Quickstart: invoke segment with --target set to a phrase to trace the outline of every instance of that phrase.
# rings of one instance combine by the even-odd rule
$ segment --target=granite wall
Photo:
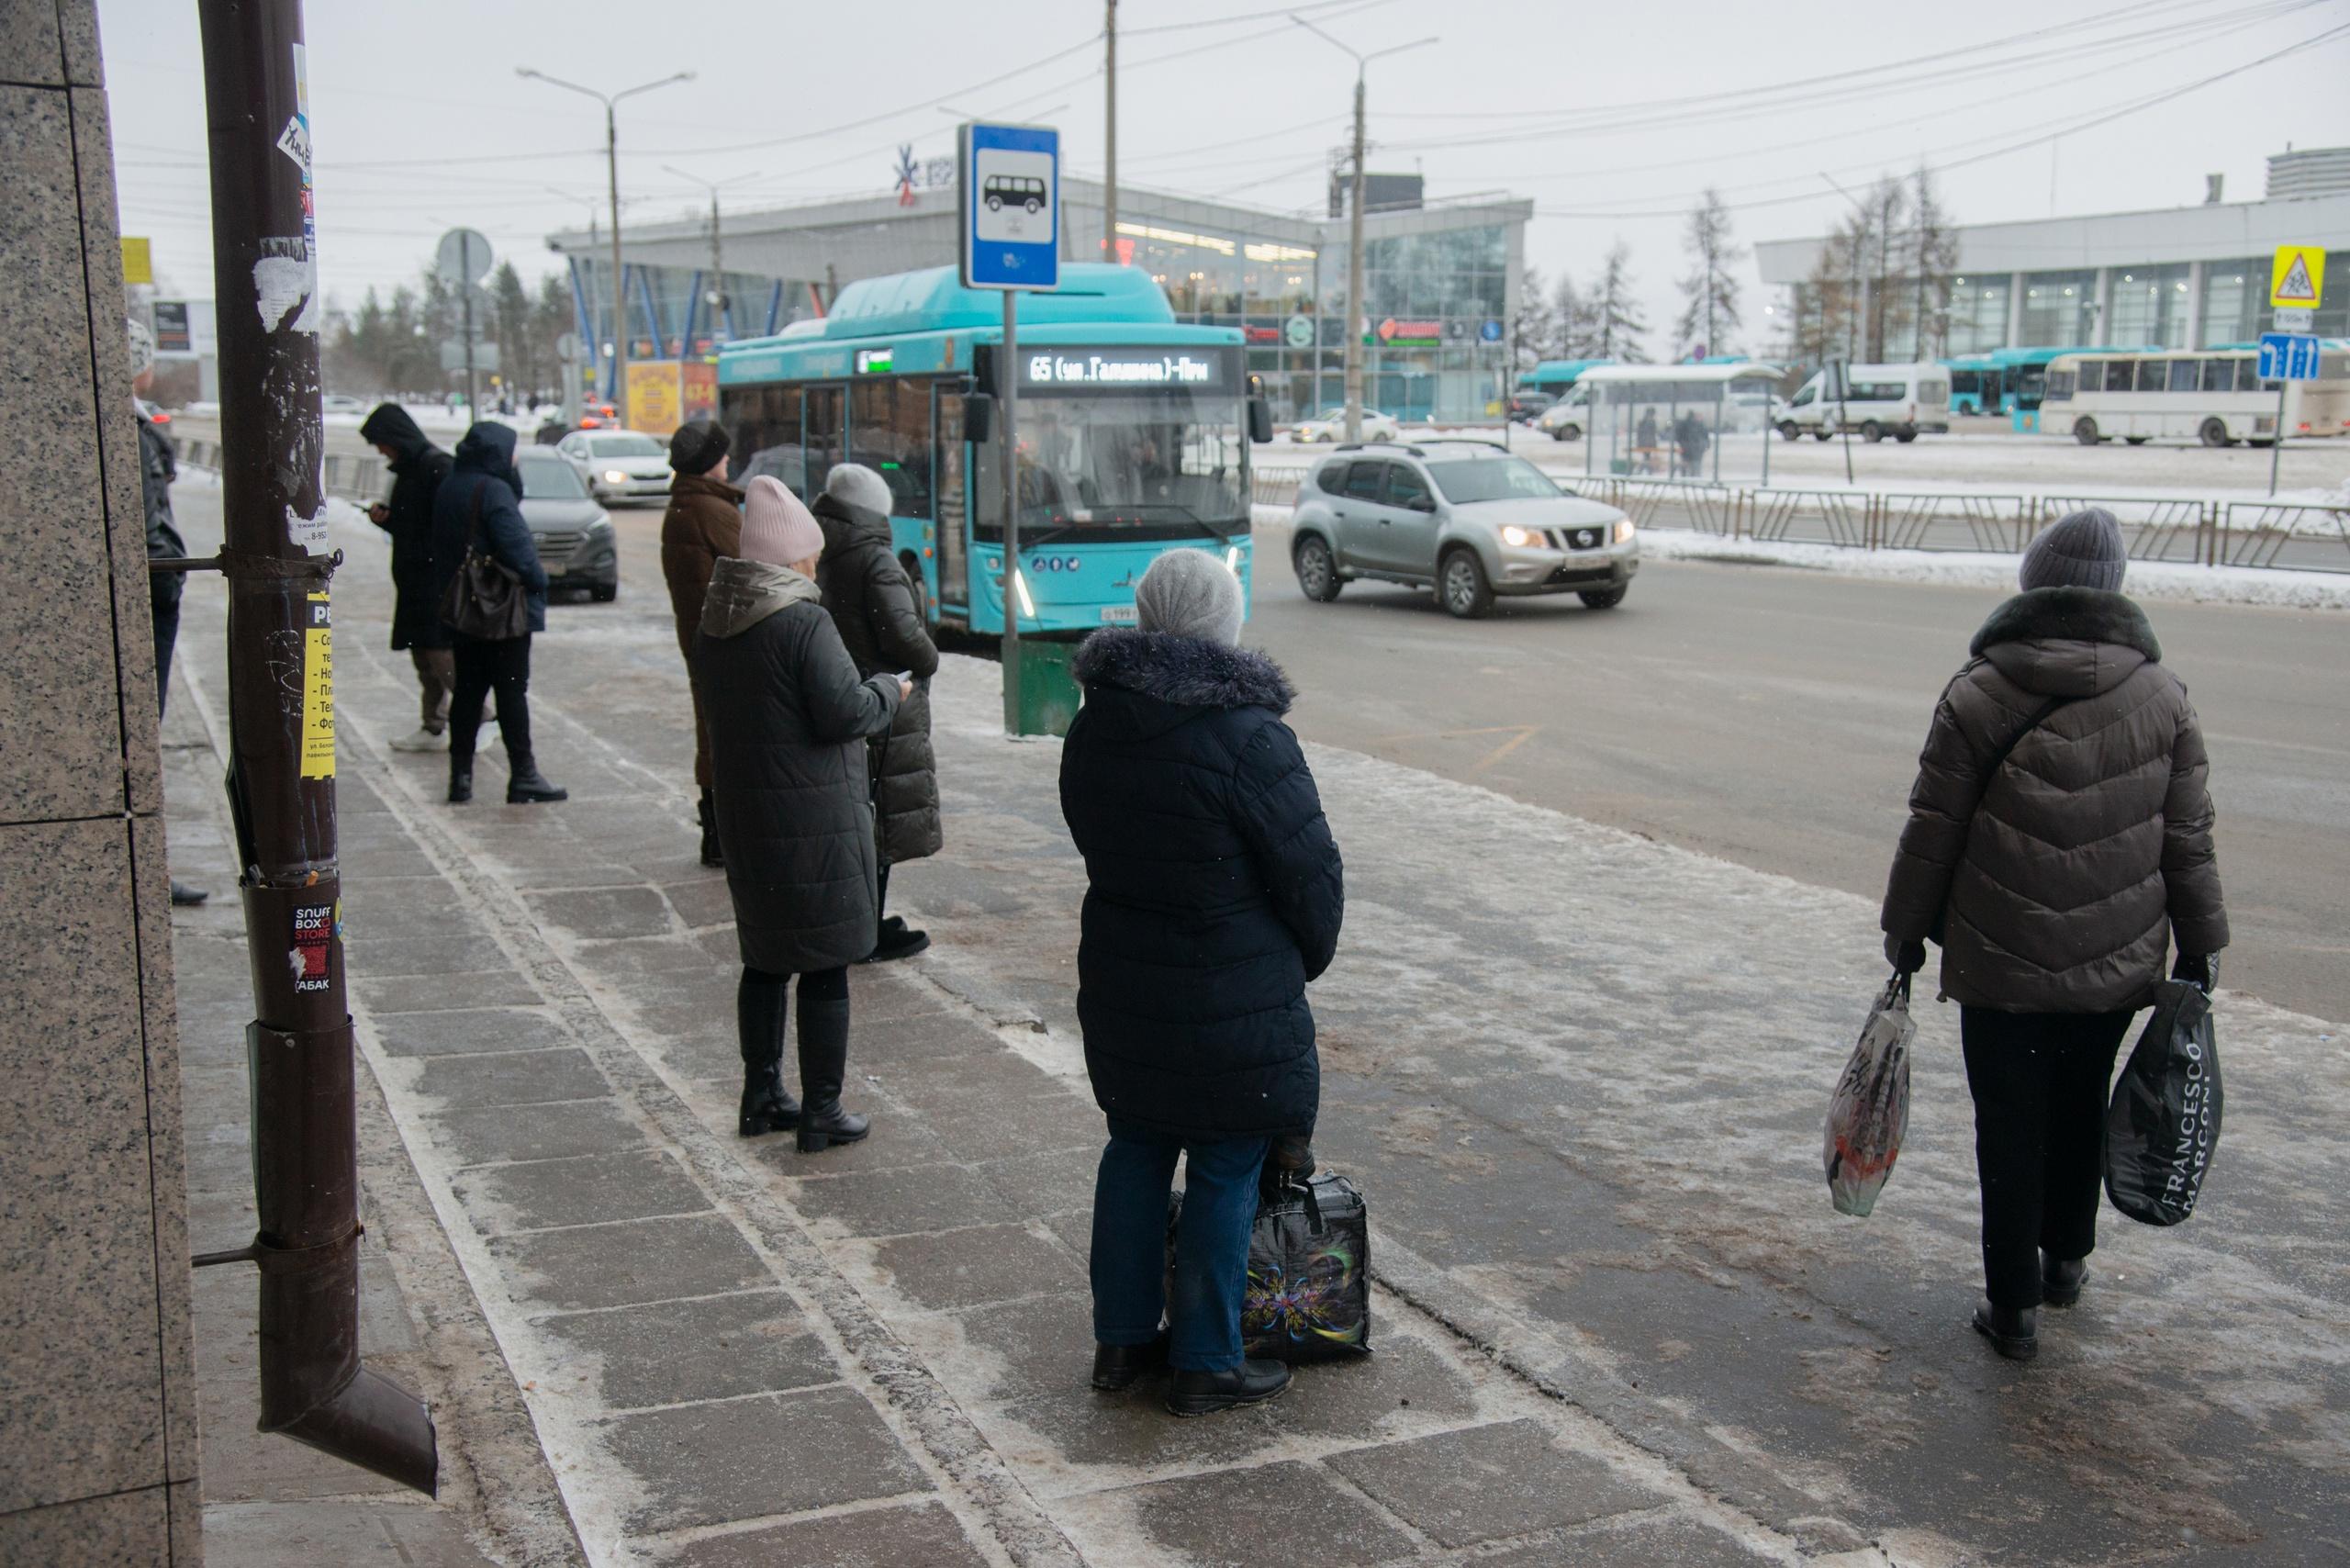
[[[94,0],[0,0],[0,1563],[193,1565],[201,1560],[185,1194],[152,647],[107,112]]]

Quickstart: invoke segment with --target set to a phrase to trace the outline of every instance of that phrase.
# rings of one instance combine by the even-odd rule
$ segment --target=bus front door
[[[970,453],[964,439],[964,398],[961,392],[939,390],[934,426],[935,446],[932,467],[937,480],[935,512],[935,592],[932,599],[941,618],[969,627],[972,592],[968,576],[967,544],[969,516]]]

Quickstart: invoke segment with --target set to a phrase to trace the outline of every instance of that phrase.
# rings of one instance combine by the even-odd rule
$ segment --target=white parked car
[[[326,394],[321,398],[322,414],[329,416],[364,416],[370,407],[363,399],[346,394]]]
[[[650,434],[623,431],[576,431],[556,443],[556,450],[577,464],[594,497],[600,499],[657,498],[666,497],[673,478],[666,443]]]
[[[1949,429],[1950,372],[1937,364],[1919,363],[1896,364],[1849,364],[1841,405],[1825,370],[1815,375],[1775,410],[1774,426],[1785,440],[1794,441],[1806,432],[1823,442],[1847,428],[1874,443],[1888,434],[1907,444],[1921,431],[1946,434]]]
[[[1301,421],[1292,428],[1292,440],[1301,443],[1330,443],[1345,440],[1345,407],[1340,405],[1324,410],[1314,418]],[[1401,424],[1393,417],[1365,407],[1360,418],[1360,440],[1367,442],[1393,442],[1401,439]]]

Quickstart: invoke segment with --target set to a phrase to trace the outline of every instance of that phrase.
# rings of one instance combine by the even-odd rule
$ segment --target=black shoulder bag
[[[519,576],[481,547],[479,537],[483,490],[488,481],[486,477],[474,490],[464,558],[450,584],[442,607],[442,620],[458,634],[479,641],[511,641],[528,633],[528,597]]]
[[[1954,877],[1957,864],[1964,859],[1974,818],[1998,773],[2021,742],[2054,712],[2079,699],[2069,697],[2057,697],[2046,702],[1997,751],[1984,773],[1975,810],[1969,816],[1967,838],[1963,838],[1952,868]],[[1938,946],[1944,946],[1947,920],[1948,894],[1946,890],[1943,905],[1929,933],[1930,937]]]

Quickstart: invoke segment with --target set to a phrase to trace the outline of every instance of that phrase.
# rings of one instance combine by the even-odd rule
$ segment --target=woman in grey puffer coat
[[[711,749],[714,812],[744,966],[736,1003],[744,1077],[738,1130],[745,1137],[795,1127],[802,1153],[864,1138],[868,1124],[841,1107],[851,1014],[846,969],[872,951],[878,915],[878,873],[865,737],[887,732],[907,687],[887,675],[861,681],[813,580],[823,536],[812,517],[776,479],[760,476],[749,483],[737,556],[716,560],[694,652]],[[784,1090],[779,1070],[788,985],[800,977],[798,1039],[804,1108]]]
[[[1923,967],[1928,936],[1942,946],[1942,992],[1961,1003],[1964,1052],[1975,1108],[1986,1296],[1974,1321],[2003,1356],[2023,1361],[2036,1352],[2036,1307],[2077,1301],[2094,1238],[2103,1157],[2103,1122],[2113,1063],[2134,1011],[2149,1004],[2172,944],[2179,954],[2173,975],[2210,989],[2229,935],[2215,860],[2205,745],[2184,683],[2167,667],[2143,610],[2119,591],[2128,557],[2112,514],[2092,508],[2068,516],[2035,539],[2020,570],[2023,592],[1993,613],[1937,707],[1882,912],[1887,955],[1905,973]]]

